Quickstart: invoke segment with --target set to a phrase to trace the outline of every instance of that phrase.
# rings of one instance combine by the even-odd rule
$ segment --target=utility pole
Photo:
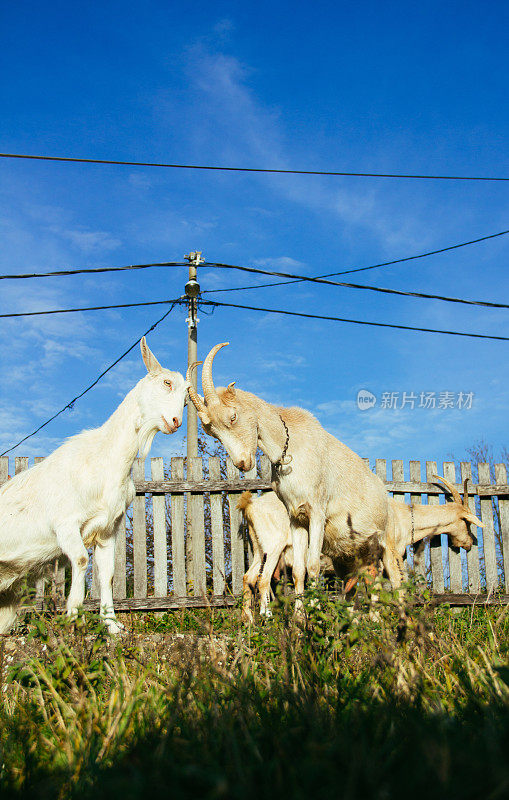
[[[197,299],[200,292],[200,288],[197,278],[197,268],[203,261],[201,251],[193,251],[184,257],[189,263],[189,277],[185,287],[185,293],[188,299],[188,367],[197,361]],[[193,403],[189,401],[187,405],[187,479],[193,474],[192,467],[192,457],[198,456],[197,413]],[[187,493],[187,520],[186,553],[187,581],[189,590],[196,589],[194,578],[193,517],[193,511],[191,495]],[[197,390],[197,370],[194,370],[191,380],[193,386]]]
[[[200,286],[197,280],[197,267],[204,262],[201,251],[193,251],[183,257],[189,261],[189,278],[184,290],[188,299],[188,316],[187,320],[188,326],[188,367],[198,360],[197,355],[197,298],[200,292]],[[197,411],[190,401],[187,406],[187,457],[198,456],[197,420]],[[195,389],[197,389],[197,370],[194,370],[191,381]]]

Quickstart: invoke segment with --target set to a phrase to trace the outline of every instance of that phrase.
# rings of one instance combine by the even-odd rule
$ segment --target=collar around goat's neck
[[[261,400],[260,406],[257,410],[258,424],[258,445],[269,459],[271,463],[274,467],[281,467],[283,463],[287,464],[290,463],[291,457],[287,455],[290,437],[287,423],[283,419],[281,413],[284,410]]]
[[[274,466],[279,467],[285,466],[289,464],[292,460],[292,456],[288,456],[287,452],[289,444],[289,431],[286,423],[280,414],[279,417],[283,425],[285,431],[286,437],[284,446],[280,458],[275,462]]]

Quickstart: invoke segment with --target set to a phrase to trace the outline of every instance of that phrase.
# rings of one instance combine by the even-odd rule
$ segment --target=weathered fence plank
[[[392,460],[392,480],[394,484],[401,485],[404,479],[404,468],[402,460]],[[405,502],[405,490],[397,489],[393,490],[393,497],[396,501],[401,502]]]
[[[386,459],[375,459],[375,472],[377,476],[385,483],[387,482],[387,464]]]
[[[392,482],[397,485],[402,484],[404,477],[404,468],[402,460],[392,460]],[[393,490],[392,494],[394,501],[404,503],[405,501],[405,492]],[[405,577],[408,577],[409,567],[408,562],[408,558],[406,558],[403,564],[403,568],[405,573]]]
[[[181,494],[175,494],[171,493],[171,504],[172,526],[171,532],[172,548],[172,565],[173,593],[178,596],[186,595],[186,562],[185,539],[184,506],[184,496]],[[173,457],[171,460],[171,474],[172,480],[177,480],[183,479],[184,473],[184,463],[182,457]]]
[[[468,574],[468,587],[470,592],[479,592],[481,588],[480,575],[479,550],[477,541],[472,544],[471,550],[466,555]],[[470,462],[461,462],[460,466],[462,483],[464,483],[465,479],[469,478],[468,490],[470,490],[472,471]],[[469,508],[476,514],[475,503],[475,498],[469,495],[468,500]],[[478,534],[478,530],[472,531],[477,538]]]
[[[29,458],[27,457],[15,456],[15,473],[16,475],[25,470],[29,468]]]
[[[432,583],[434,591],[442,594],[445,590],[443,557],[442,538],[441,534],[431,537],[430,544],[430,558],[432,578]],[[426,478],[427,482],[431,482],[437,474],[437,464],[433,461],[426,461]],[[440,504],[439,496],[428,494],[427,502],[429,506],[436,506]]]
[[[509,499],[505,498],[498,498],[498,516],[500,536],[502,549],[502,554],[504,573],[504,583],[505,591],[509,593]],[[505,465],[500,463],[495,465],[495,482],[506,482],[507,478]]]
[[[193,595],[198,596],[206,595],[206,572],[204,518],[204,508],[203,493],[194,492],[188,495],[187,509],[188,531],[192,532],[193,587]],[[192,480],[201,481],[203,477],[202,457],[196,457],[188,458],[188,477]]]
[[[260,479],[258,487],[259,489],[263,489],[264,485],[268,484],[268,489],[271,489],[271,480],[272,466],[270,461],[268,457],[263,453],[260,458]],[[244,490],[246,490],[250,487],[246,486]]]
[[[210,494],[210,501],[211,525],[212,550],[212,569],[213,591],[214,595],[223,595],[226,586],[225,577],[225,559],[224,536],[223,513],[223,500],[221,495],[217,494]],[[220,480],[220,459],[217,457],[209,457],[209,477],[212,481]]]
[[[244,556],[244,545],[241,527],[241,516],[240,511],[236,508],[240,492],[228,493],[230,525],[231,553],[232,590],[234,594],[242,593],[243,577],[245,569]],[[227,477],[233,481],[238,478],[239,472],[232,462],[228,458],[227,465]]]
[[[480,504],[481,508],[481,521],[485,524],[482,532],[486,583],[486,588],[488,592],[494,591],[498,585],[498,580],[496,558],[495,537],[492,500],[489,498],[481,498]],[[478,463],[478,468],[479,484],[490,483],[490,471],[489,464],[485,463]]]
[[[126,537],[126,518],[124,513],[117,524],[115,536],[116,536],[115,547],[115,562],[113,584],[113,590],[114,598],[122,599],[126,597],[127,593],[127,588]]]
[[[154,594],[157,598],[167,596],[168,590],[167,551],[166,516],[166,511],[165,494],[152,494],[153,513],[154,560]],[[151,476],[154,481],[164,480],[164,471],[163,458],[151,458]]]
[[[267,476],[260,480],[237,479],[232,481],[222,479],[215,481],[204,480],[195,483],[191,481],[183,479],[175,482],[171,480],[158,481],[138,480],[134,481],[137,494],[142,494],[155,492],[162,493],[180,493],[184,494],[190,491],[203,492],[219,492],[252,490],[271,490],[271,484],[270,469]],[[415,492],[440,496],[444,491],[434,483],[417,483],[410,481],[400,481],[390,480],[386,482],[386,490],[390,492],[408,493]],[[509,485],[507,483],[484,485],[475,484],[469,487],[469,491],[482,496],[490,496],[509,495]],[[462,491],[462,484],[456,484],[457,491]]]
[[[160,598],[152,597],[138,599],[128,598],[120,600],[115,603],[115,612],[152,611],[167,609],[225,607],[232,607],[238,604],[237,598],[227,595],[219,596],[195,597],[189,596]],[[509,605],[509,594],[500,594],[481,596],[464,593],[454,594],[448,592],[443,594],[431,593],[431,605],[436,605],[444,603],[459,607],[470,606],[485,607],[490,606]],[[98,600],[85,600],[84,609],[98,609]],[[429,600],[423,601],[415,600],[416,605],[430,602]],[[43,605],[38,605],[37,609],[42,610]],[[64,611],[63,603],[59,608]],[[337,596],[331,593],[331,597]]]
[[[462,591],[462,571],[461,556],[459,552],[453,549],[449,541],[448,546],[448,553],[450,580],[450,590],[454,593],[458,593]],[[452,462],[443,462],[443,475],[449,482],[454,484],[456,482],[455,475],[455,464]]]
[[[100,596],[99,580],[97,567],[97,563],[95,557],[95,545],[92,549],[91,557],[92,569],[92,577],[90,591],[90,595],[92,599],[98,599]]]
[[[9,461],[8,456],[2,456],[0,459],[0,486],[4,484],[9,478],[8,472],[9,466]]]
[[[414,569],[418,575],[425,576],[426,568],[426,562],[425,541],[421,539],[413,548]],[[420,461],[410,461],[409,468],[410,476],[410,480],[416,483],[421,483],[421,465]],[[415,506],[422,504],[422,497],[420,493],[410,493],[410,503]]]
[[[145,495],[134,497],[133,506],[133,561],[134,583],[134,596],[138,598],[146,597],[147,593],[147,547],[146,540],[147,536],[146,521],[146,504]],[[133,465],[133,473],[134,479],[140,480],[144,475],[145,465],[143,459],[137,458]]]

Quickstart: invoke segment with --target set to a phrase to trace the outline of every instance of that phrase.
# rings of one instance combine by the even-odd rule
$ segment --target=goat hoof
[[[125,627],[122,623],[115,619],[106,619],[104,621],[107,626],[109,635],[119,635],[125,631]]]
[[[293,616],[295,622],[300,623],[305,622],[306,618],[306,614],[303,602],[300,599],[295,602],[295,606]]]

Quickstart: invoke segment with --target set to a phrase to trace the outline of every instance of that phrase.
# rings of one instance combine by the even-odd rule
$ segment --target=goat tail
[[[252,493],[249,491],[244,491],[240,497],[237,504],[237,508],[243,512],[243,516],[247,518],[247,508],[251,505],[252,499]]]

